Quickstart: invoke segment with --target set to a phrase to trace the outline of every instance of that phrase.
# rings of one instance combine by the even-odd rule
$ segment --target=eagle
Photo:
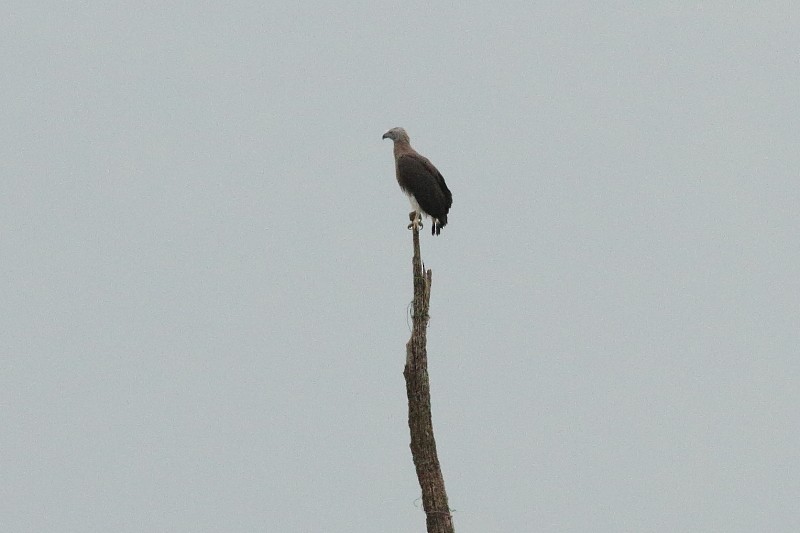
[[[410,139],[406,131],[400,127],[395,127],[383,134],[383,139],[391,139],[394,144],[394,154],[397,180],[402,190],[408,197],[413,210],[409,215],[410,222],[409,229],[413,227],[422,228],[422,215],[432,218],[431,235],[439,235],[441,230],[447,223],[447,216],[452,203],[452,195],[446,184],[442,175],[428,159],[415,151],[410,144]]]

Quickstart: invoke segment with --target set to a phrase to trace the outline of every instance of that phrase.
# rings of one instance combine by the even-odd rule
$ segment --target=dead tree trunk
[[[431,269],[424,272],[420,255],[419,236],[419,229],[414,224],[413,231],[413,277],[414,297],[412,307],[412,334],[406,346],[407,356],[404,374],[406,384],[409,410],[410,446],[415,467],[422,494],[423,508],[426,514],[427,533],[454,533],[454,528],[437,453],[432,424],[429,380],[427,366],[426,335],[432,275]]]

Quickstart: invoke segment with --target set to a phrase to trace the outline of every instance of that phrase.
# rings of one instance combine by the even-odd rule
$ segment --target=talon
[[[409,220],[412,222],[408,226],[409,231],[414,228],[418,230],[423,228],[422,219],[422,214],[415,211],[409,212]]]

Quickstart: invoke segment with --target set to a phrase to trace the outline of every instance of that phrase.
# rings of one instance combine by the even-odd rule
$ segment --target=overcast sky
[[[800,18],[793,2],[672,2],[653,8],[638,2],[518,2],[433,5],[426,2],[29,2],[5,1],[0,28],[0,512],[3,532],[213,532],[404,533],[424,530],[420,493],[410,456],[403,369],[411,287],[411,234],[406,230],[408,203],[395,182],[388,128],[405,126],[415,148],[437,164],[454,195],[448,225],[437,238],[422,234],[423,258],[433,273],[429,350],[435,431],[457,532],[794,532],[800,530]]]

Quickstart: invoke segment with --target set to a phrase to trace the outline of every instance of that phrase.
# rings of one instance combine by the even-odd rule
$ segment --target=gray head
[[[392,140],[395,142],[410,142],[410,139],[407,133],[402,127],[396,127],[391,129],[384,133],[382,138],[385,139],[387,138]]]

